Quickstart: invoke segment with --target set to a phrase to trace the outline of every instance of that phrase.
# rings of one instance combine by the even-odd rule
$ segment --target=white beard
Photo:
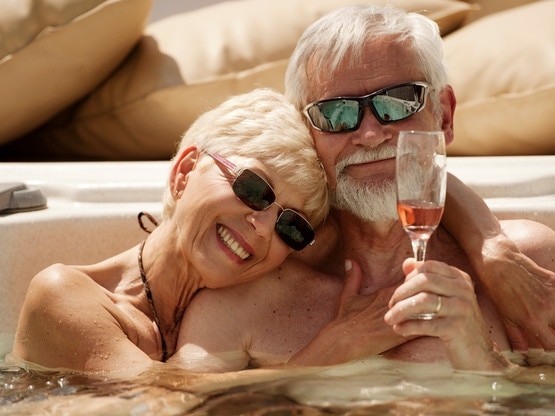
[[[332,193],[332,204],[335,208],[347,211],[353,214],[364,221],[373,222],[389,221],[398,219],[396,204],[396,188],[394,179],[380,182],[381,183],[365,183],[360,181],[354,180],[345,174],[344,170],[348,165],[367,162],[389,158],[395,156],[396,151],[395,147],[389,146],[384,146],[371,150],[360,151],[340,161],[336,167],[336,187]]]

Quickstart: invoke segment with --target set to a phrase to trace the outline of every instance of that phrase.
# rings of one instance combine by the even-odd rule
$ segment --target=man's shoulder
[[[198,308],[201,303],[206,306],[216,303],[220,305],[235,305],[241,308],[249,308],[255,305],[272,303],[295,302],[304,297],[317,293],[327,292],[336,293],[342,288],[342,278],[318,271],[297,258],[288,258],[276,269],[262,277],[250,282],[225,288],[213,289],[202,289],[193,300]]]
[[[544,267],[551,269],[553,268],[553,248],[555,248],[555,230],[541,223],[531,220],[520,219],[516,220],[504,220],[500,222],[504,232],[518,247],[523,253]]]
[[[536,221],[525,219],[509,219],[500,221],[503,231],[509,235],[512,239],[524,242],[528,240],[538,240],[538,237],[542,237],[544,236],[549,238],[555,236],[555,230],[544,224]]]

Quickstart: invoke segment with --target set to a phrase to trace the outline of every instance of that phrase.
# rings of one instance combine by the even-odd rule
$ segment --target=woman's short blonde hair
[[[303,212],[314,227],[320,224],[328,214],[329,206],[329,196],[326,176],[317,154],[309,131],[299,111],[281,94],[269,89],[257,89],[248,93],[232,97],[214,109],[203,114],[191,125],[182,138],[177,152],[177,156],[186,148],[195,145],[201,150],[220,154],[225,157],[238,156],[257,159],[266,166],[277,171],[281,178],[285,178],[286,184],[304,200]],[[162,219],[166,219],[174,213],[175,203],[168,185],[164,194]]]

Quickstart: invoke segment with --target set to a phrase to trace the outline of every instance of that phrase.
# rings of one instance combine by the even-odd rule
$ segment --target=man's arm
[[[532,222],[521,222],[519,227],[512,227],[510,236],[506,234],[483,200],[454,176],[449,175],[447,197],[442,225],[454,236],[465,251],[480,280],[499,311],[505,324],[513,349],[518,350],[526,350],[532,347],[542,347],[548,350],[555,350],[555,301],[555,252],[555,232],[548,227]],[[520,236],[518,245],[508,237],[518,238],[517,229]],[[524,229],[527,235],[521,236]]]
[[[487,293],[492,298],[504,321],[513,349],[523,351],[532,348],[543,348],[550,351],[555,351],[555,231],[543,224],[526,220],[502,221],[501,225],[505,233],[510,239],[506,246],[486,248],[483,252],[483,274],[488,276]]]
[[[445,208],[441,223],[457,240],[465,250],[472,250],[466,254],[480,255],[482,246],[485,241],[495,239],[499,239],[499,243],[509,239],[503,233],[501,226],[498,220],[491,212],[484,200],[474,191],[453,175],[448,173]]]

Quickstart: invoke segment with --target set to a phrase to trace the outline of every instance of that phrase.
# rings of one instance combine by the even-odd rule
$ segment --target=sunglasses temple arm
[[[238,172],[237,166],[233,163],[227,159],[220,155],[216,153],[208,153],[210,156],[223,165],[229,170],[235,174],[239,173]]]

